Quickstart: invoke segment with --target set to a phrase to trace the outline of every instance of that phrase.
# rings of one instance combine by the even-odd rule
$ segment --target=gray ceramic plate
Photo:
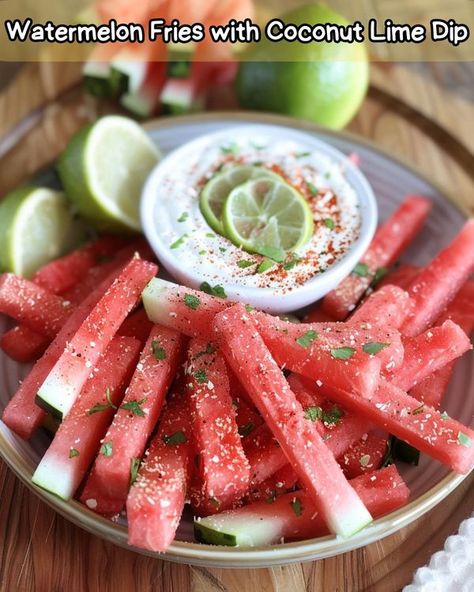
[[[308,124],[299,124],[290,119],[268,116],[214,114],[158,120],[147,125],[148,132],[165,153],[201,135],[231,127],[258,121],[303,128],[347,154],[355,152],[360,156],[360,166],[372,186],[377,199],[381,220],[385,218],[395,209],[402,198],[409,193],[420,193],[432,199],[434,206],[425,227],[403,258],[412,264],[424,265],[445,245],[451,240],[462,225],[465,217],[441,192],[422,177],[375,147],[352,136],[322,131]],[[344,540],[331,536],[294,543],[250,549],[216,547],[192,543],[192,518],[189,514],[184,517],[175,542],[163,557],[172,561],[219,567],[262,567],[317,559],[335,555],[369,544],[394,532],[419,517],[437,504],[462,482],[464,477],[456,475],[437,462],[423,455],[419,467],[399,466],[400,470],[412,493],[410,503],[403,508],[375,521],[372,525],[350,539]],[[97,535],[122,546],[127,546],[126,522],[116,524],[97,516],[77,502],[67,503],[31,485],[31,476],[48,443],[47,434],[39,433],[28,443],[13,435],[0,421],[0,453],[17,475],[45,501],[74,523]],[[472,355],[466,355],[458,365],[445,400],[445,407],[450,416],[474,427],[474,368]],[[0,353],[0,413],[14,392],[19,380],[26,374],[28,368],[13,362]],[[45,183],[54,183],[54,176],[50,171],[40,179]],[[7,321],[0,317],[0,335],[5,329]],[[139,553],[154,555],[136,548]]]

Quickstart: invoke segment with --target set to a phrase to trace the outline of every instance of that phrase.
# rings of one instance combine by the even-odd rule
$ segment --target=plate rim
[[[128,545],[126,527],[115,523],[92,512],[74,500],[65,501],[35,486],[31,481],[32,473],[25,459],[11,446],[4,434],[0,431],[0,455],[8,466],[27,488],[69,521],[93,534],[129,550],[154,558],[192,565],[223,568],[254,567],[267,567],[314,560],[338,555],[364,546],[391,534],[414,521],[436,506],[470,475],[459,475],[451,471],[426,492],[403,507],[374,521],[370,526],[347,540],[330,535],[313,539],[258,548],[221,547],[175,540],[164,555]],[[442,187],[430,179],[416,167],[397,156],[393,156],[374,142],[353,132],[332,130],[319,125],[285,116],[249,111],[215,111],[217,112],[155,118],[142,124],[148,132],[158,128],[168,128],[189,123],[206,123],[223,121],[271,123],[334,137],[341,137],[374,151],[411,172],[431,186],[454,207],[466,217],[471,217],[468,208],[461,205]],[[48,169],[50,165],[41,168]]]

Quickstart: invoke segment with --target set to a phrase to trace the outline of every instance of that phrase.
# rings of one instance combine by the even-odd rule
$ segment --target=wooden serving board
[[[67,591],[160,592],[304,592],[354,592],[371,591],[395,592],[410,582],[415,569],[425,563],[433,553],[442,548],[445,540],[474,509],[474,474],[466,479],[460,487],[428,514],[393,535],[359,550],[336,557],[311,563],[257,570],[226,570],[184,566],[147,558],[106,543],[67,522],[25,488],[0,460],[0,591],[57,592]],[[474,108],[466,101],[445,91],[430,80],[400,66],[373,64],[370,93],[349,129],[375,142],[395,156],[418,168],[468,213],[474,215],[474,164],[472,155]],[[110,109],[110,105],[99,104],[81,91],[79,66],[73,64],[38,64],[25,67],[0,98],[0,196],[54,160],[72,133],[83,123]],[[236,108],[231,93],[224,92],[212,98],[211,107]]]

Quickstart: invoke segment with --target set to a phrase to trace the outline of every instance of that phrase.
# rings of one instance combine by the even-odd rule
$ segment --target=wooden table
[[[223,570],[188,567],[143,557],[106,543],[70,524],[30,493],[4,465],[0,462],[0,591],[57,592],[69,591],[162,592],[283,592],[322,591],[326,592],[397,591],[410,582],[414,570],[425,563],[434,552],[441,549],[447,536],[456,531],[460,521],[471,513],[474,507],[474,474],[469,478],[439,506],[411,525],[383,540],[356,551],[337,557],[307,564],[260,570]],[[447,71],[437,67],[425,68],[422,77],[410,69],[395,65],[373,65],[371,90],[360,112],[348,129],[373,140],[391,152],[421,169],[474,214],[473,168],[474,109],[460,94],[450,94],[434,81],[433,73]],[[0,136],[3,140],[0,151],[0,195],[55,157],[73,130],[84,121],[101,111],[96,104],[83,96],[77,84],[77,68],[73,65],[55,65],[27,66],[0,97]]]

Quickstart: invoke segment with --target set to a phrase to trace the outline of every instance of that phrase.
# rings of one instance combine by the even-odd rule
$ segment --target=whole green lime
[[[274,42],[263,39],[249,50],[239,68],[236,84],[238,97],[241,105],[246,108],[280,113],[308,120],[333,128],[339,129],[346,125],[358,110],[365,96],[368,86],[369,70],[366,46],[361,43],[312,42],[305,44],[295,41],[282,41]],[[295,9],[280,18],[285,23],[314,25],[328,23],[348,25],[348,20],[320,3]]]

